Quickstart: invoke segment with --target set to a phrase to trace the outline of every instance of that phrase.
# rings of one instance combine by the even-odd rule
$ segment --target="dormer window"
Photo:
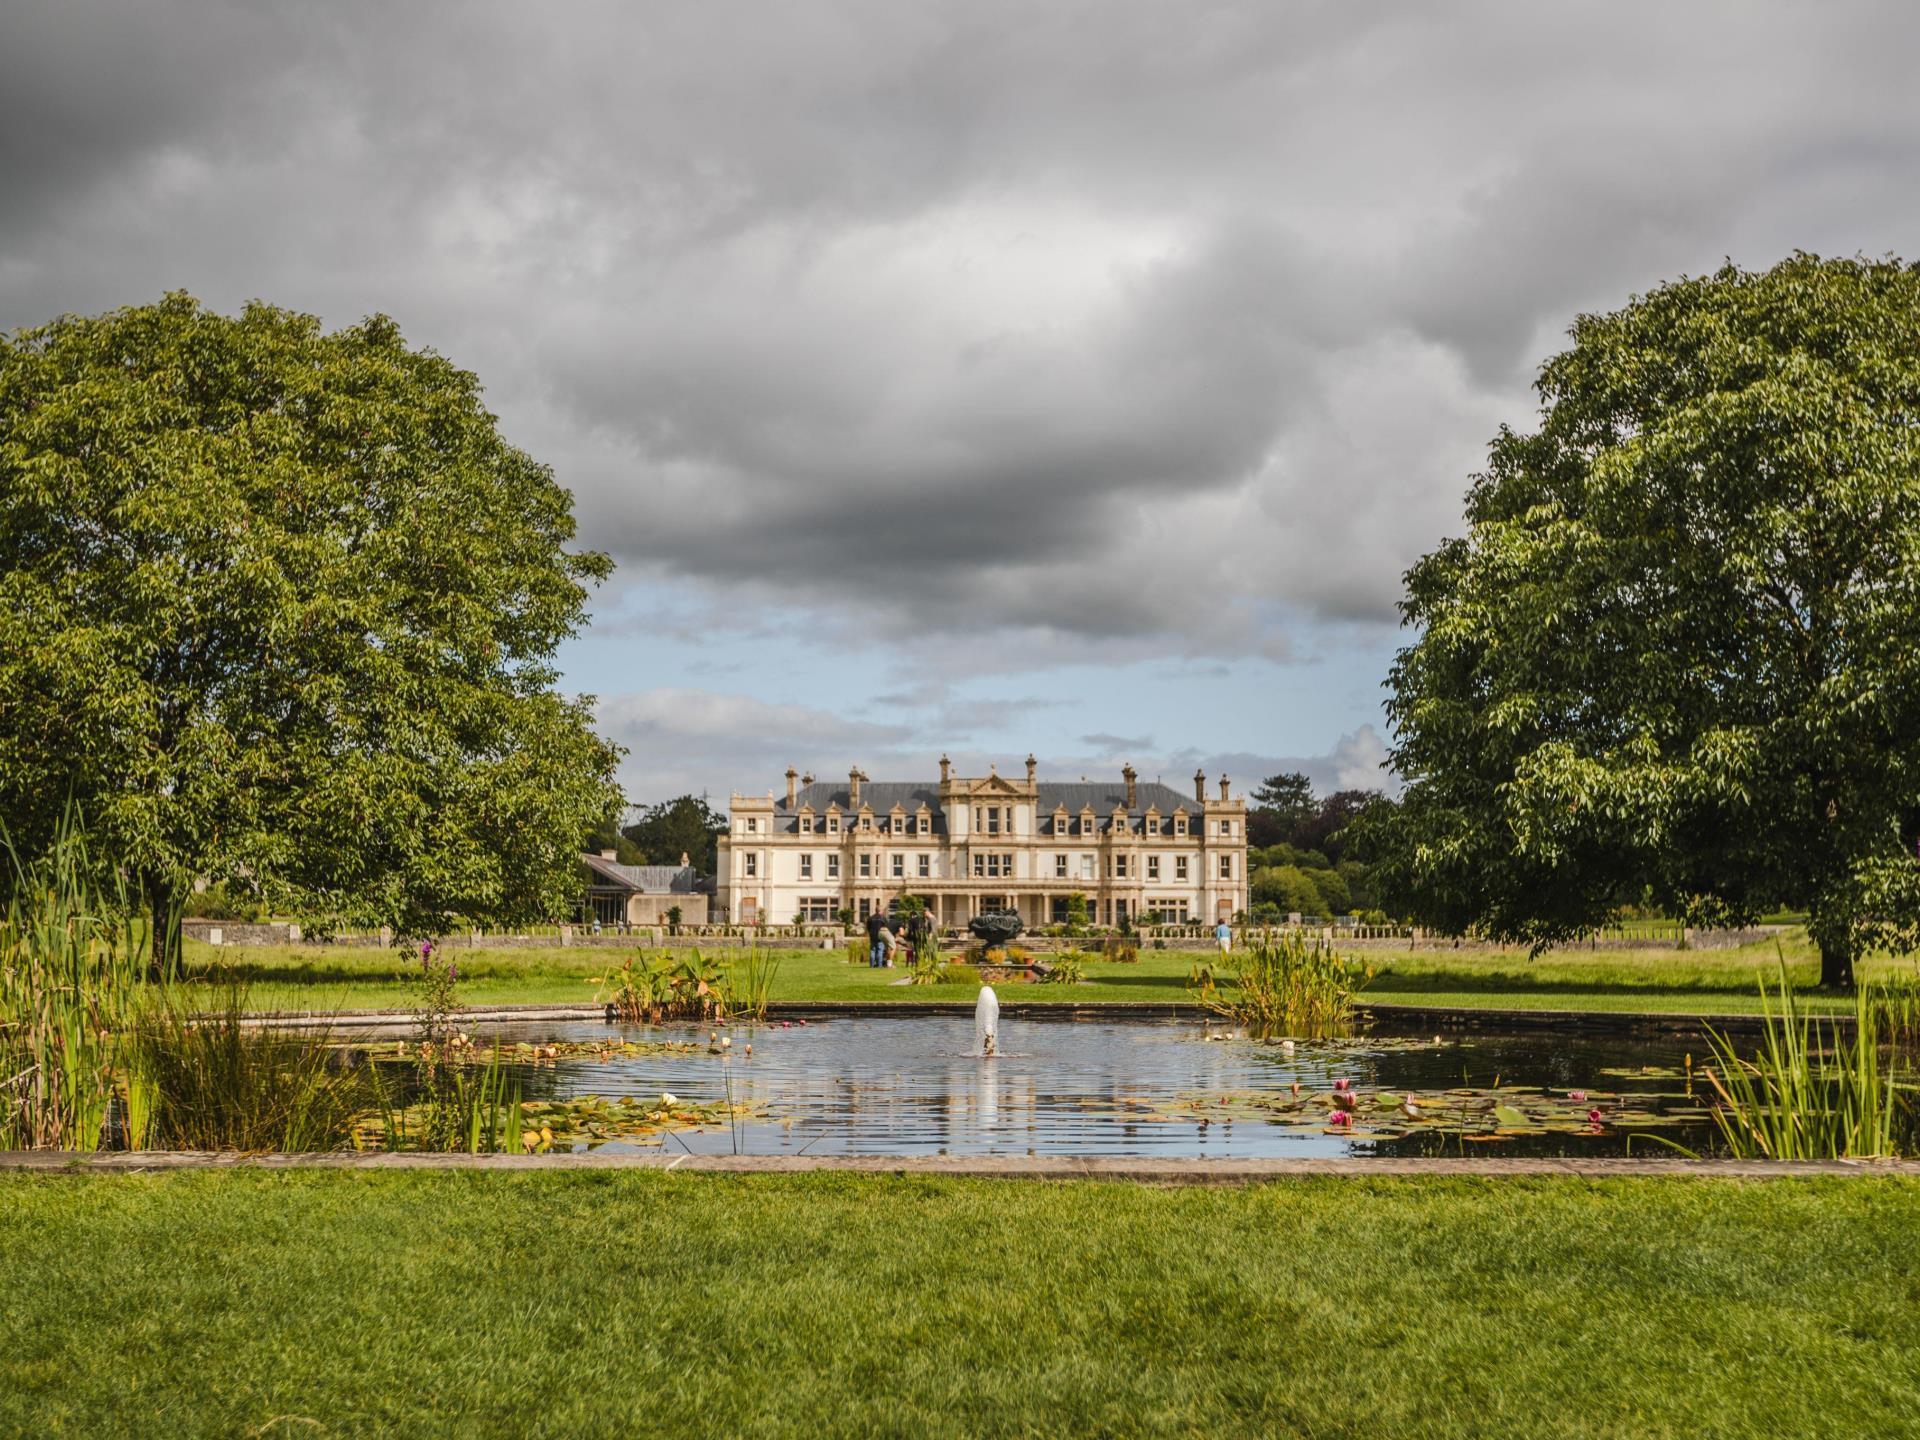
[[[836,813],[829,813],[826,823],[828,834],[838,834],[840,830],[840,816]]]
[[[1188,833],[1188,823],[1186,815],[1182,813],[1174,816],[1174,834],[1179,837],[1185,837]]]
[[[800,834],[812,834],[814,830],[814,817],[809,813],[802,813],[799,818],[798,826]]]
[[[916,828],[919,835],[925,836],[931,834],[931,823],[930,816],[924,809],[916,816]]]

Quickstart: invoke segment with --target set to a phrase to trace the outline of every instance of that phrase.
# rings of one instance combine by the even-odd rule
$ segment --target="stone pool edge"
[[[978,1157],[799,1156],[589,1152],[542,1155],[489,1155],[343,1152],[272,1154],[155,1151],[84,1154],[41,1151],[0,1151],[0,1171],[46,1174],[146,1174],[215,1169],[252,1169],[510,1171],[628,1170],[762,1175],[825,1172],[902,1176],[942,1176],[1042,1180],[1103,1180],[1172,1185],[1223,1185],[1309,1178],[1447,1177],[1609,1179],[1640,1176],[1732,1180],[1762,1180],[1824,1176],[1920,1176],[1920,1161],[1777,1161],[1522,1157],[1181,1159],[1177,1158],[982,1156]]]
[[[1465,1031],[1496,1029],[1611,1037],[1702,1036],[1710,1029],[1729,1035],[1764,1034],[1765,1016],[1754,1014],[1513,1009],[1382,1004],[1357,1004],[1356,1017],[1363,1023],[1399,1025],[1412,1030]],[[1003,1018],[1052,1021],[1203,1020],[1210,1014],[1200,1006],[1167,1002],[1002,1000]],[[957,1001],[896,1002],[878,1001],[812,1002],[792,1001],[769,1004],[767,1019],[812,1019],[972,1017],[973,1003]],[[337,1026],[355,1030],[416,1027],[419,1017],[407,1009],[348,1011],[278,1011],[249,1013],[245,1023],[263,1027]],[[523,1023],[545,1021],[608,1021],[607,1007],[599,1004],[529,1004],[474,1007],[456,1013],[467,1024]],[[1847,1032],[1854,1022],[1851,1014],[1819,1017]]]

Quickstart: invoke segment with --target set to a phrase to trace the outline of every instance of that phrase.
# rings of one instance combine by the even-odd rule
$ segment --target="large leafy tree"
[[[1310,779],[1302,772],[1284,772],[1267,778],[1254,791],[1253,804],[1247,816],[1249,842],[1258,847],[1288,842],[1295,831],[1315,815],[1317,804]]]
[[[687,794],[649,807],[638,821],[626,828],[621,834],[643,854],[645,863],[668,865],[677,864],[684,853],[699,871],[710,874],[716,869],[718,836],[726,831],[726,817],[710,808],[704,797]]]
[[[1701,923],[1747,920],[1781,901],[1807,908],[1826,984],[1850,985],[1854,957],[1870,948],[1911,948],[1920,929],[1913,821],[1920,812],[1920,274],[1903,263],[1795,256],[1760,274],[1733,268],[1663,286],[1614,313],[1579,318],[1569,348],[1541,371],[1542,422],[1535,434],[1500,433],[1468,497],[1468,529],[1410,570],[1403,617],[1421,636],[1400,654],[1390,677],[1395,766],[1408,783],[1402,805],[1381,815],[1385,881],[1400,909],[1432,924],[1543,944],[1572,937],[1643,891]]]
[[[175,293],[157,304],[20,331],[0,340],[0,812],[16,845],[41,844],[71,800],[163,916],[195,876],[229,877],[285,902],[419,931],[458,916],[507,920],[561,914],[577,890],[578,838],[617,801],[614,749],[592,732],[588,702],[555,693],[554,648],[584,622],[585,585],[609,572],[604,556],[572,550],[571,498],[547,469],[503,439],[473,377],[432,352],[409,348],[386,317],[327,334],[315,319],[257,303],[228,318]]]

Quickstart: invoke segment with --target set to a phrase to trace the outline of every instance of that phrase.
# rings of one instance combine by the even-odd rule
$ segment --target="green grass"
[[[1229,1189],[831,1175],[777,1177],[304,1171],[0,1179],[0,1434],[89,1436],[312,1435],[822,1436],[1209,1435],[1572,1437],[1897,1436],[1920,1429],[1919,1183],[1893,1178],[1740,1182],[1687,1179],[1308,1180]]]
[[[1770,943],[1725,950],[1557,950],[1530,962],[1524,950],[1421,949],[1410,952],[1354,951],[1383,969],[1359,998],[1369,1004],[1686,1013],[1758,1013],[1760,983],[1773,984],[1779,970],[1775,946]],[[231,965],[250,986],[251,1003],[259,1009],[404,1008],[410,1003],[415,969],[393,951],[355,947],[213,948],[190,942],[189,966]],[[591,1003],[600,978],[632,951],[612,946],[455,951],[461,968],[460,997],[467,1004]],[[905,972],[847,964],[843,950],[785,950],[772,994],[774,1001],[874,1001],[917,1003],[971,999],[970,987],[895,985]],[[1197,952],[1147,950],[1135,966],[1092,961],[1080,986],[1021,986],[1002,994],[1035,1003],[1190,1002],[1185,979]],[[1809,990],[1817,982],[1817,957],[1801,932],[1791,932],[1785,950],[1794,983]],[[1915,973],[1915,959],[1868,961],[1861,974]],[[1850,1003],[1838,997],[1809,995],[1810,1010],[1846,1009]]]

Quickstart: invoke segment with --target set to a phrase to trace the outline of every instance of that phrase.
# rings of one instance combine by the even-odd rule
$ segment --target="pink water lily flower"
[[[1330,1124],[1337,1126],[1351,1124],[1353,1118],[1350,1112],[1336,1108],[1330,1114],[1328,1118]]]
[[[1342,1092],[1347,1091],[1350,1087],[1350,1082],[1347,1078],[1343,1077],[1334,1080],[1334,1090]]]
[[[1588,1122],[1596,1127],[1601,1124],[1603,1119],[1602,1112],[1597,1108],[1589,1110],[1587,1116]]]
[[[1580,1090],[1574,1090],[1569,1092],[1569,1099],[1575,1102],[1585,1102],[1587,1099],[1587,1092]]]

